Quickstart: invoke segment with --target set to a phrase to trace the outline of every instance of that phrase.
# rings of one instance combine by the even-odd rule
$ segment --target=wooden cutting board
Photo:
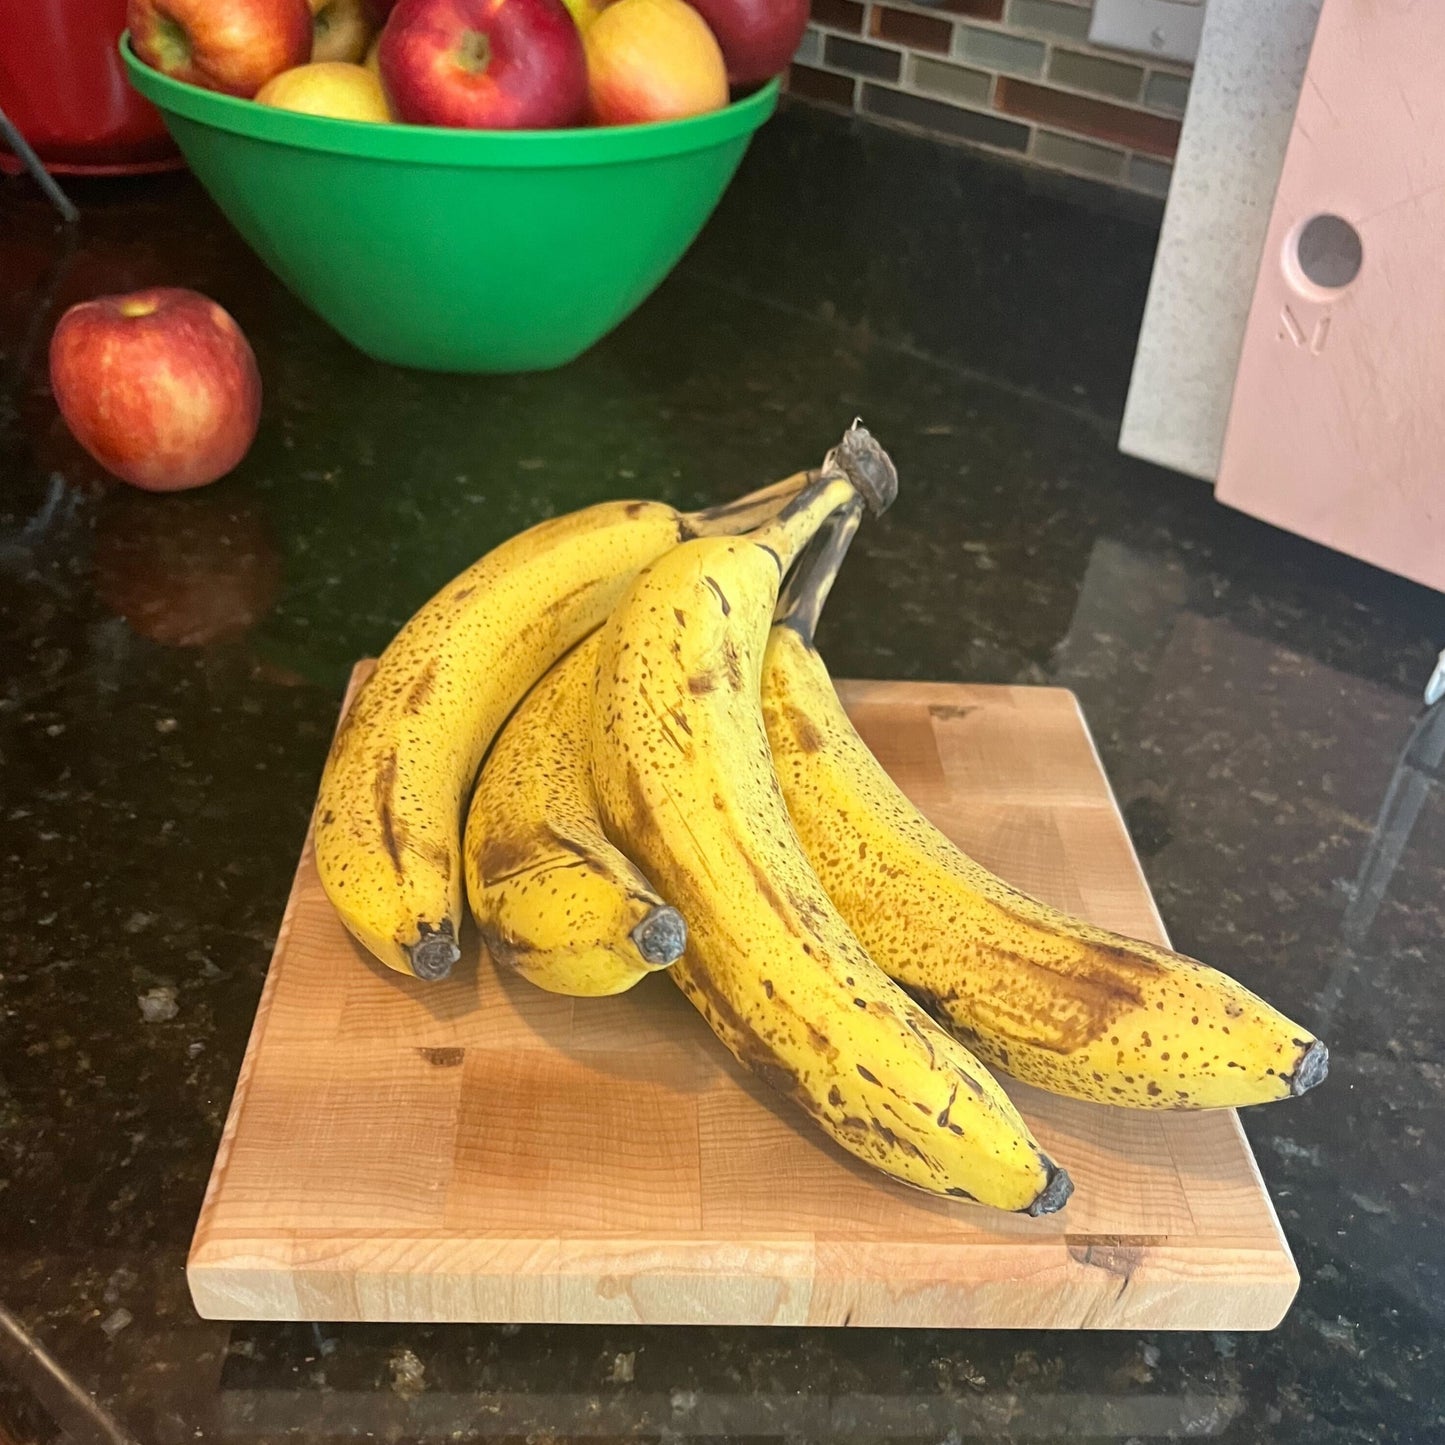
[[[612,1000],[566,1000],[497,972],[472,939],[452,979],[430,985],[384,970],[349,939],[321,891],[308,841],[298,871],[187,1264],[195,1307],[208,1319],[587,1322],[1263,1330],[1278,1323],[1298,1287],[1297,1273],[1235,1113],[1145,1114],[1054,1098],[1010,1081],[1008,1088],[1048,1152],[1071,1171],[1077,1192],[1063,1213],[1036,1221],[906,1189],[860,1165],[739,1068],[665,976]],[[1161,941],[1165,935],[1074,697],[1065,690],[854,681],[839,688],[860,731],[908,793],[962,846],[1019,887],[1107,926]]]

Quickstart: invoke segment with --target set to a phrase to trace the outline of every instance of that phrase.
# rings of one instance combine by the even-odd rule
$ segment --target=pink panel
[[[1325,0],[1268,233],[1240,361],[1216,493],[1220,500],[1272,523],[1445,591],[1445,72],[1445,3],[1429,0]],[[1297,237],[1320,214],[1342,217],[1359,235],[1361,258],[1357,276],[1343,287],[1315,285],[1302,272]]]

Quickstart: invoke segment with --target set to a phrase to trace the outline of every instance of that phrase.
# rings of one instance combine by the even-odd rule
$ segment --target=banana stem
[[[775,624],[793,628],[807,647],[812,648],[820,615],[861,521],[863,506],[861,496],[828,519],[809,543],[785,583],[775,615]]]
[[[786,573],[820,528],[830,516],[856,501],[858,494],[852,481],[840,471],[824,473],[781,510],[773,521],[746,535],[748,540],[770,552],[778,564],[780,573]]]
[[[824,463],[823,472],[839,470],[847,476],[875,516],[887,510],[896,498],[898,489],[898,475],[891,458],[859,420],[855,420],[840,442],[828,455]]]

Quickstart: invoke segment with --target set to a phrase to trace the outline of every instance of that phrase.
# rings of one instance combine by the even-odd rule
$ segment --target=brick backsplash
[[[949,0],[927,5],[891,0],[811,0],[812,21],[788,78],[789,91],[802,100],[856,111],[870,119],[989,150],[1019,162],[1067,172],[1154,195],[1165,194],[1189,85],[1189,68],[1091,46],[1087,39],[1090,0]]]

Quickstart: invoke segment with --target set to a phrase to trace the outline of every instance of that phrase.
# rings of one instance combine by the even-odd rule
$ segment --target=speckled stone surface
[[[1214,481],[1218,474],[1238,363],[1265,240],[1322,0],[1277,0],[1263,7],[1250,0],[1213,0],[1206,11],[1199,52],[1190,83],[1189,104],[1171,179],[1167,214],[1138,343],[1138,360],[1120,431],[1123,447],[1132,455]]]
[[[713,225],[679,273],[613,338],[563,372],[503,381],[404,374],[360,358],[287,297],[183,178],[78,188],[87,220],[69,249],[23,184],[0,185],[0,1422],[13,1438],[146,1441],[481,1440],[1071,1441],[1427,1442],[1445,1439],[1445,998],[1438,985],[1445,861],[1438,719],[1419,720],[1419,693],[1445,631],[1442,599],[1216,507],[1205,488],[1120,457],[1113,448],[1159,213],[810,112],[787,111],[764,133]],[[858,413],[894,453],[904,484],[894,511],[862,532],[820,638],[838,674],[1067,684],[1079,692],[1174,940],[1260,989],[1331,1042],[1335,1067],[1322,1089],[1244,1120],[1304,1279],[1282,1328],[1266,1336],[579,1328],[229,1326],[197,1319],[184,1289],[184,1259],[348,668],[474,555],[546,513],[639,491],[694,505],[811,463]],[[260,439],[237,475],[190,498],[153,499],[105,486],[59,431],[44,381],[44,346],[57,306],[151,281],[201,286],[233,310],[254,341],[268,392]]]

